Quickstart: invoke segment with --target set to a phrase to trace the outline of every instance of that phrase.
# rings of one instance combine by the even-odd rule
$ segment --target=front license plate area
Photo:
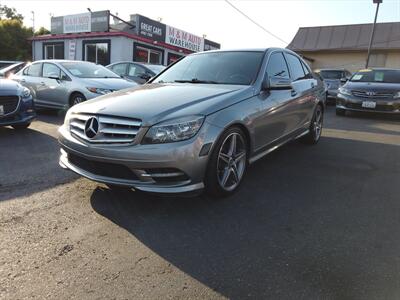
[[[372,101],[363,101],[362,103],[362,107],[364,108],[368,108],[375,109],[376,107],[376,102]]]

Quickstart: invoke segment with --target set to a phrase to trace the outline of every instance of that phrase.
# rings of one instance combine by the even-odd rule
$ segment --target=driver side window
[[[274,53],[270,56],[266,71],[268,76],[271,77],[277,77],[287,79],[289,79],[289,73],[287,65],[284,57],[282,53],[278,52],[279,53]]]

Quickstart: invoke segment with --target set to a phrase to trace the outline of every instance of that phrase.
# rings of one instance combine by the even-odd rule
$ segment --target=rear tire
[[[345,116],[346,114],[346,110],[341,108],[336,108],[336,115],[339,116]]]
[[[71,107],[80,103],[86,101],[86,99],[84,95],[80,93],[73,93],[70,98],[69,105],[70,103],[70,107]]]
[[[302,137],[301,141],[307,144],[317,144],[320,138],[322,133],[323,123],[323,116],[324,114],[322,106],[318,104],[314,112],[313,118],[312,118],[308,134],[303,137]]]
[[[13,128],[17,130],[22,130],[27,129],[30,125],[32,123],[26,123],[24,124],[20,124],[12,125]]]
[[[246,137],[243,131],[238,127],[231,127],[223,133],[216,143],[214,148],[210,156],[205,176],[205,189],[207,194],[216,197],[225,197],[230,195],[237,191],[243,180],[247,169],[248,159],[248,150]]]

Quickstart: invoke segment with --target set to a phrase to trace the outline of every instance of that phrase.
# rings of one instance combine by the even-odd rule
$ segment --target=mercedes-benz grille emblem
[[[88,138],[93,139],[97,134],[99,130],[99,122],[97,118],[96,117],[92,117],[88,119],[85,124],[85,133]]]

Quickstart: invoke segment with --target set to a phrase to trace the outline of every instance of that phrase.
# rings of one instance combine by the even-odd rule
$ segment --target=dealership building
[[[367,55],[373,24],[356,24],[354,25],[322,26],[318,27],[306,27],[300,28],[288,48],[303,56],[309,62],[313,69],[328,68],[345,68],[353,72],[365,67]],[[372,45],[369,66],[374,67],[400,68],[400,22],[391,22],[389,23],[377,23],[376,26],[374,39]]]
[[[116,16],[111,16],[110,11],[99,11],[51,18],[51,34],[32,37],[33,60],[50,59],[62,59],[90,61],[99,64],[106,65],[120,61],[132,61],[155,64],[168,65],[181,57],[195,52],[219,49],[220,44],[177,28],[159,22],[138,14],[131,15],[129,21],[122,20]],[[112,17],[113,22],[109,23]]]

